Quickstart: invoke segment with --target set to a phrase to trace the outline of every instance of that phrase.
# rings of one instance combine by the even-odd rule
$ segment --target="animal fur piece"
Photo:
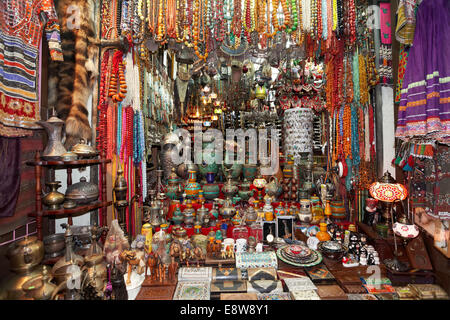
[[[66,138],[65,145],[68,150],[82,139],[87,142],[91,140],[92,133],[88,117],[89,113],[87,106],[88,99],[91,93],[97,74],[95,68],[96,48],[92,41],[94,34],[93,16],[94,8],[93,0],[60,0],[55,2],[60,23],[62,49],[64,57],[64,62],[54,62],[50,65],[49,78],[49,106],[55,106],[58,116],[65,121],[65,128]]]

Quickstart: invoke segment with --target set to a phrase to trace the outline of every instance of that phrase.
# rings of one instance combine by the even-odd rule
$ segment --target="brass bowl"
[[[44,237],[43,241],[45,254],[51,255],[57,253],[61,252],[65,247],[65,238],[63,233],[57,233],[59,234],[55,234]]]

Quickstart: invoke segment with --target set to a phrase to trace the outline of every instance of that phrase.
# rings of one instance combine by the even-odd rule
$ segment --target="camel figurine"
[[[169,253],[173,260],[177,258],[180,258],[182,254],[182,249],[180,243],[177,241],[173,241],[171,245],[170,246]]]
[[[138,258],[135,251],[131,250],[125,250],[120,253],[119,257],[120,261],[128,263],[127,264],[127,278],[126,283],[127,285],[131,284],[131,274],[133,267],[138,266],[142,260]]]
[[[151,278],[152,280],[156,280],[156,279],[161,277],[158,275],[159,271],[158,267],[160,263],[160,259],[158,254],[156,253],[151,252],[148,256],[147,259],[147,261],[145,269],[145,274],[147,277],[147,268],[150,268]]]
[[[226,257],[229,258],[233,258],[235,257],[234,248],[232,245],[227,245],[225,252],[226,250]]]
[[[220,240],[216,240],[212,247],[212,251],[214,256],[216,257],[220,254],[222,250],[221,251],[222,247],[222,241]]]
[[[177,271],[178,267],[178,263],[172,258],[172,261],[168,267],[168,276],[171,281],[175,279],[175,275]]]
[[[159,282],[163,282],[166,278],[166,266],[160,261],[157,268],[158,269],[157,278]]]
[[[200,267],[200,260],[203,260],[204,258],[203,250],[198,246],[195,246],[191,252],[191,258],[196,261],[197,265],[197,267]]]
[[[182,252],[182,260],[186,262],[186,266],[189,267],[189,260],[191,256],[191,249],[189,247],[185,247],[183,251]]]

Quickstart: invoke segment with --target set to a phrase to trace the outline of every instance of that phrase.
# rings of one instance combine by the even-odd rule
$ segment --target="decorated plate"
[[[314,266],[322,262],[322,254],[319,252],[315,250],[311,250],[312,254],[311,255],[311,260],[305,263],[306,262],[300,262],[296,261],[289,257],[285,255],[285,247],[278,249],[277,252],[277,257],[282,261],[288,264],[300,267],[309,267]]]
[[[304,264],[308,264],[316,260],[317,258],[317,254],[314,252],[312,252],[310,256],[303,258],[298,257],[294,257],[287,255],[285,252],[281,252],[281,255],[285,258],[295,263]]]
[[[299,245],[289,245],[291,246],[284,247],[283,250],[288,254],[299,257],[307,257],[311,255],[311,251],[308,247]]]

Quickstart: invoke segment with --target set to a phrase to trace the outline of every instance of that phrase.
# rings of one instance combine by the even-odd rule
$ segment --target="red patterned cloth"
[[[54,6],[53,0],[1,0],[0,5],[0,122],[5,126],[26,129],[37,129],[42,127],[34,123],[40,119],[39,92],[39,48],[43,31],[45,31],[52,60],[63,61],[60,45],[60,37],[58,20]],[[4,135],[14,136],[14,129],[8,134]]]

